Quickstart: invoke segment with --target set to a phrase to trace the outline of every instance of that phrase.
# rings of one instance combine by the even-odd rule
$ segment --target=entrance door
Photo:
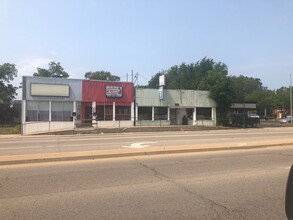
[[[178,125],[177,115],[178,115],[177,109],[173,108],[170,108],[170,125]]]
[[[91,118],[92,114],[92,107],[85,107],[85,123],[92,123],[92,116]]]

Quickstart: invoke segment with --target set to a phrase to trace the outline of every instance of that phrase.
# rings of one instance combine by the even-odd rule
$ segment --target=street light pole
[[[291,120],[291,125],[293,120],[292,119],[292,78],[290,73],[290,91],[289,89],[290,93],[290,117],[291,115],[290,120],[291,118],[290,122]]]

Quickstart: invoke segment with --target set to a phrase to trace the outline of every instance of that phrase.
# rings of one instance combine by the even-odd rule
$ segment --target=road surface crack
[[[153,173],[155,177],[163,181],[163,180],[172,181],[173,181],[170,177],[163,174],[162,174],[156,170],[156,169],[149,166],[137,160],[138,164],[143,167],[149,170]]]
[[[209,204],[209,205],[217,216],[217,220],[220,216],[221,218],[221,214],[219,210],[217,209],[221,209],[222,210],[228,214],[234,216],[236,215],[238,219],[245,219],[245,217],[238,212],[226,206],[204,196],[197,193],[191,190],[182,184],[179,183],[174,179],[170,177],[159,172],[159,171],[152,167],[136,159],[139,165],[146,169],[151,171],[154,175],[157,178],[161,181],[167,181],[171,183],[185,192],[190,195],[195,196],[204,202],[204,203]]]

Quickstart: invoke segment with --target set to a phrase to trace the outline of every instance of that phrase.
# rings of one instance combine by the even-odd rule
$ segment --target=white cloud
[[[18,71],[17,78],[15,78],[12,84],[17,87],[19,87],[22,80],[22,76],[30,76],[37,71],[36,67],[46,68],[47,70],[48,66],[48,63],[52,61],[52,59],[48,58],[28,58],[30,59],[25,59],[18,62],[16,66],[16,67]],[[22,95],[22,90],[18,88],[17,93],[18,94],[16,98],[20,100]]]
[[[34,72],[36,72],[37,67],[42,67],[47,69],[48,67],[48,63],[52,61],[52,59],[48,58],[32,58],[28,59],[25,59],[17,63],[18,74],[19,78],[21,76],[29,76],[33,75]]]

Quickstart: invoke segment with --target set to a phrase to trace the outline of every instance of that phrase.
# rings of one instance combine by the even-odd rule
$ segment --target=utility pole
[[[138,90],[138,73],[137,71],[136,78],[137,88]]]
[[[290,73],[290,91],[289,89],[290,93],[290,114],[291,118],[290,119],[292,125],[292,120],[293,122],[292,117],[292,78]]]

